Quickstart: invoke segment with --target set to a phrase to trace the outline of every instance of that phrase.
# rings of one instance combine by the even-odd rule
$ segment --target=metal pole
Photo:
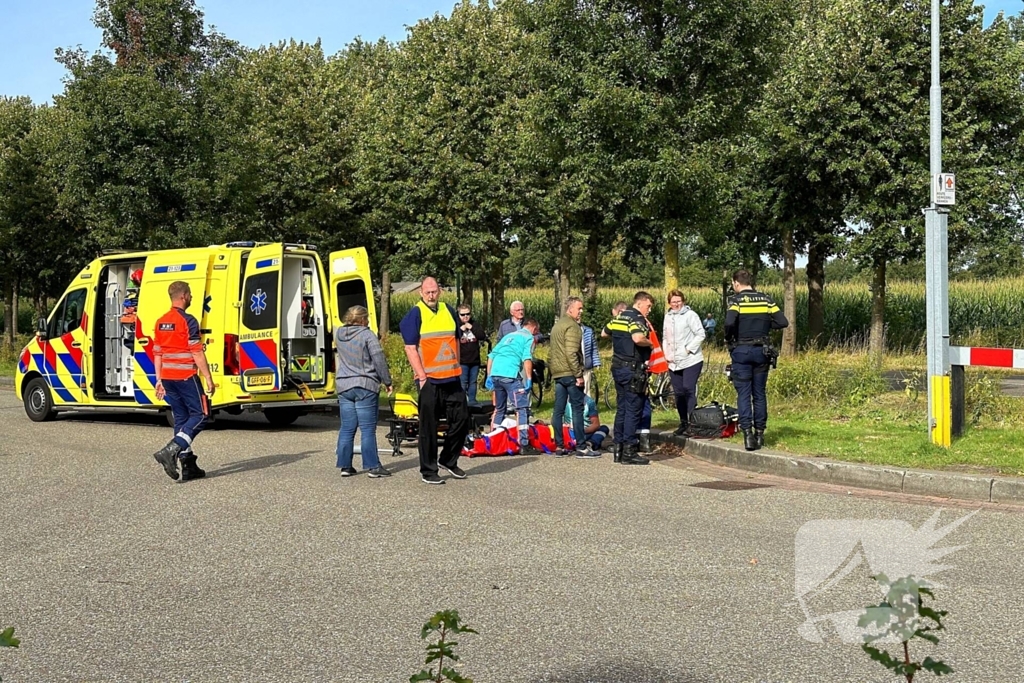
[[[932,443],[947,447],[951,446],[951,418],[949,351],[947,211],[936,204],[937,182],[942,169],[941,130],[940,40],[940,0],[931,0],[931,77],[930,100],[930,168],[931,204],[926,210],[926,282],[927,324],[926,328],[929,420],[929,434]]]

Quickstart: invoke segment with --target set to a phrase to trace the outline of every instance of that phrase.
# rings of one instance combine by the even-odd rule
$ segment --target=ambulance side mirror
[[[40,317],[37,321],[37,335],[40,339],[45,340],[47,339],[47,334],[48,330],[47,319]]]

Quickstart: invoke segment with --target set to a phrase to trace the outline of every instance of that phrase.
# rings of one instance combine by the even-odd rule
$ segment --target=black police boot
[[[652,453],[650,432],[640,432],[638,435],[637,453]]]
[[[686,436],[688,429],[688,424],[684,421],[680,421],[678,428],[672,433],[677,436]]]
[[[744,446],[747,451],[754,451],[759,448],[756,433],[751,429],[743,429],[744,441]]]
[[[166,474],[174,480],[178,480],[179,476],[178,469],[178,456],[182,448],[172,440],[156,453],[154,455],[155,460],[162,465]]]
[[[624,444],[620,443],[614,444],[613,459],[613,463],[620,463],[621,461],[624,450]]]
[[[191,454],[181,458],[181,477],[178,483],[183,483],[189,481],[199,479],[205,477],[205,471],[198,467],[195,454]]]
[[[639,455],[637,451],[637,444],[630,444],[625,446],[625,447],[620,460],[621,464],[634,465],[647,465],[650,461],[646,458]]]
[[[757,446],[758,449],[764,448],[765,443],[764,435],[765,429],[755,429],[755,434]]]

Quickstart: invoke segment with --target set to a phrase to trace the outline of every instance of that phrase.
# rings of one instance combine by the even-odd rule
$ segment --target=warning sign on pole
[[[954,174],[937,174],[933,183],[934,193],[934,204],[942,206],[951,206],[955,205],[956,184]]]

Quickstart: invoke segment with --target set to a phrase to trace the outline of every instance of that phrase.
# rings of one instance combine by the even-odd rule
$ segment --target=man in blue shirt
[[[526,319],[521,329],[506,335],[497,343],[488,356],[486,388],[494,392],[495,406],[493,425],[500,425],[505,418],[507,402],[511,399],[516,410],[521,452],[526,453],[529,448],[528,440],[530,393],[532,382],[532,354],[539,325],[535,319]]]

